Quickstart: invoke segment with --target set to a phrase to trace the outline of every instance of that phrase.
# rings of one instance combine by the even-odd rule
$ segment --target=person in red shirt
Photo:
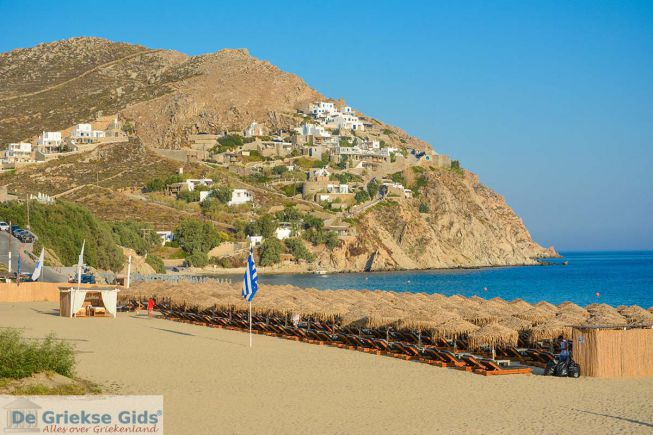
[[[148,317],[151,318],[152,318],[153,311],[155,303],[153,298],[151,296],[148,301],[147,307],[148,313]]]

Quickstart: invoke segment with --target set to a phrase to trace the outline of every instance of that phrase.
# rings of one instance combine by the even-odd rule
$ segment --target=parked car
[[[10,228],[8,223],[3,221],[0,221],[0,231],[9,231]]]
[[[35,236],[30,232],[26,230],[21,230],[16,232],[16,238],[23,243],[33,243],[35,239]]]
[[[22,228],[20,226],[16,225],[12,225],[10,229],[10,233],[15,236],[18,231],[22,230]]]

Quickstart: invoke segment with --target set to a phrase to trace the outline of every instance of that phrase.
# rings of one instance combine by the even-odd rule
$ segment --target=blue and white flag
[[[251,302],[256,293],[258,289],[258,277],[254,260],[253,249],[254,248],[250,247],[250,253],[247,260],[247,267],[244,276],[244,281],[243,285],[242,296],[247,302]]]
[[[36,263],[31,279],[36,282],[41,276],[44,263],[44,248],[42,248],[42,250],[38,260]]]

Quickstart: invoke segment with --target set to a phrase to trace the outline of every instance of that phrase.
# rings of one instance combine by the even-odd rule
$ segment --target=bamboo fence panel
[[[653,376],[653,329],[649,328],[643,329],[583,329],[573,328],[573,357],[581,368],[581,374],[585,376],[610,378]]]

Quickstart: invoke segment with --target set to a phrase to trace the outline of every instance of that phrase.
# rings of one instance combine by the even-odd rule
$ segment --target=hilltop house
[[[43,131],[41,135],[38,137],[37,146],[38,151],[45,154],[56,152],[60,150],[62,143],[62,139],[61,132],[49,132]]]
[[[275,233],[275,237],[280,240],[283,240],[288,238],[291,237],[292,233],[292,229],[290,224],[288,223],[282,223],[276,228]]]
[[[337,112],[337,110],[334,103],[324,102],[313,103],[309,104],[309,113],[316,118],[323,118],[330,114]]]
[[[71,130],[70,137],[78,143],[92,143],[96,141],[105,137],[104,131],[100,130],[93,130],[91,124],[78,124]]]
[[[232,194],[231,200],[226,204],[229,206],[237,205],[241,205],[252,201],[253,198],[252,193],[245,189],[233,189]]]
[[[32,160],[32,147],[31,143],[21,142],[17,143],[10,143],[5,153],[6,160],[14,162],[21,161],[27,161]]]
[[[306,123],[301,126],[294,129],[297,133],[303,136],[307,136],[322,137],[327,138],[332,136],[323,126],[310,123]]]
[[[266,133],[265,128],[263,125],[259,125],[256,121],[253,121],[244,131],[244,135],[245,137],[249,137],[264,136]]]

